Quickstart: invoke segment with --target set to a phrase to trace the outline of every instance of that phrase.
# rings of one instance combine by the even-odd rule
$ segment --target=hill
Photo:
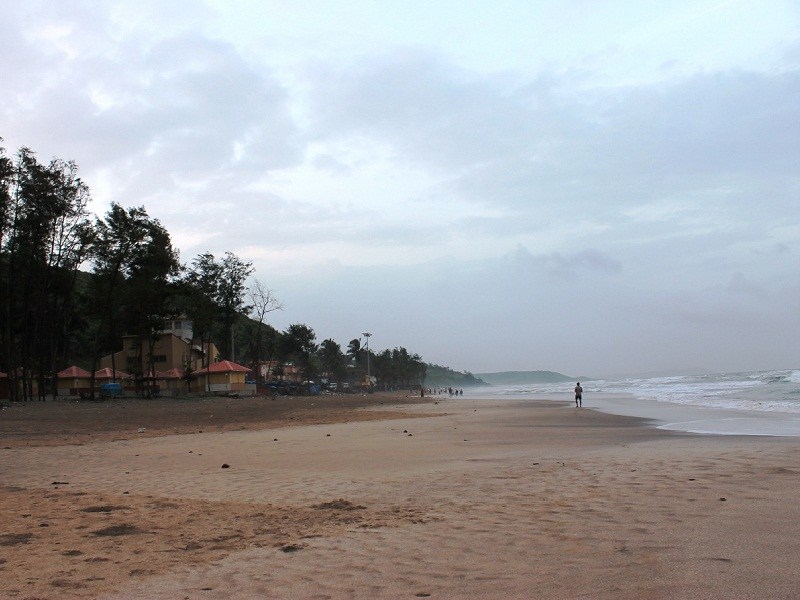
[[[549,371],[506,371],[508,372],[485,373],[478,373],[475,376],[492,385],[522,385],[536,383],[558,383],[571,381],[575,378],[560,373]]]
[[[427,368],[425,380],[425,385],[432,387],[454,387],[458,388],[469,387],[488,386],[488,383],[468,372],[461,372],[455,371],[447,367],[431,364],[427,364]]]

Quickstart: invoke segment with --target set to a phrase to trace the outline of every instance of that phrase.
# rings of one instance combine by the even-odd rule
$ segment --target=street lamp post
[[[368,332],[363,332],[362,334],[366,339],[367,364],[367,380],[368,388],[371,388],[370,365],[369,339],[373,335]]]

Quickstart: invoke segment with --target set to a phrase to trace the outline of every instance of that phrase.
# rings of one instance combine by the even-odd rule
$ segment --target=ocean
[[[661,428],[706,433],[800,436],[800,370],[774,370],[766,371],[714,374],[710,375],[611,380],[590,380],[581,382],[584,392],[584,405],[615,413],[652,418]],[[538,398],[572,400],[575,381],[557,384],[536,384],[476,389],[469,394],[510,399]]]

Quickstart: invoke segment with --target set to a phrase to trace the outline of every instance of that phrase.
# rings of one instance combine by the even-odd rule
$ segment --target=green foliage
[[[443,368],[425,364],[420,356],[401,347],[376,353],[363,347],[359,338],[351,339],[345,352],[334,339],[326,339],[318,346],[313,328],[298,322],[279,332],[265,321],[269,312],[283,308],[272,292],[256,281],[246,288],[254,267],[228,251],[220,260],[208,251],[195,257],[187,267],[181,266],[167,230],[142,207],[125,208],[114,202],[104,217],[91,220],[87,208],[90,198],[89,188],[78,177],[76,164],[55,159],[46,165],[39,163],[31,150],[23,147],[12,160],[0,146],[0,356],[0,370],[12,374],[12,399],[27,398],[35,378],[41,393],[56,381],[54,373],[73,363],[94,371],[100,354],[112,354],[120,349],[122,335],[138,335],[145,369],[152,369],[153,345],[165,321],[184,313],[193,321],[194,332],[202,344],[215,340],[223,356],[256,367],[260,360],[294,361],[307,379],[322,371],[342,380],[348,369],[364,370],[367,364],[380,387],[420,385]],[[91,274],[79,270],[88,261],[92,266]],[[236,341],[237,356],[233,356],[232,340]]]
[[[340,345],[332,339],[326,339],[320,345],[318,352],[318,357],[322,370],[331,375],[337,380],[343,377],[346,372],[346,364],[347,358],[342,350]]]
[[[184,307],[186,313],[194,322],[195,333],[205,342],[216,335],[222,356],[229,359],[232,357],[231,343],[235,325],[242,313],[246,314],[252,307],[245,304],[246,281],[253,272],[252,263],[241,261],[234,253],[228,252],[218,261],[212,253],[207,252],[195,257],[183,280]]]
[[[69,327],[75,323],[75,284],[78,267],[87,257],[91,239],[91,228],[88,219],[89,190],[77,175],[77,168],[74,163],[55,160],[46,165],[39,163],[31,150],[22,147],[13,160],[7,157],[0,147],[0,285],[3,291],[0,295],[0,369],[10,374],[12,399],[30,398],[35,380],[40,396],[54,387],[53,373],[67,353],[76,332]]]
[[[282,338],[282,355],[287,358],[294,360],[300,367],[303,379],[308,379],[314,376],[316,370],[314,360],[318,346],[315,342],[316,336],[315,332],[311,328],[304,324],[292,324],[287,329]]]

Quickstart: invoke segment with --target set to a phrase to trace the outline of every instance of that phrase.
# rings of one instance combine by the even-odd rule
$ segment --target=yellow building
[[[246,383],[246,374],[252,370],[227,360],[222,360],[196,372],[196,378],[192,383],[192,392],[229,393],[233,392],[245,395],[254,394],[256,385]]]
[[[212,343],[206,343],[201,349],[199,342],[195,343],[181,338],[171,333],[161,333],[157,338],[152,349],[153,369],[161,371],[166,371],[176,368],[185,369],[188,365],[194,370],[199,370],[203,365],[205,356],[210,354],[212,363],[218,354],[216,346]],[[118,369],[124,369],[128,372],[142,374],[147,373],[150,369],[148,362],[148,343],[137,336],[123,336],[123,349],[114,355],[115,365]],[[102,358],[100,362],[101,367],[111,368],[111,355]]]

